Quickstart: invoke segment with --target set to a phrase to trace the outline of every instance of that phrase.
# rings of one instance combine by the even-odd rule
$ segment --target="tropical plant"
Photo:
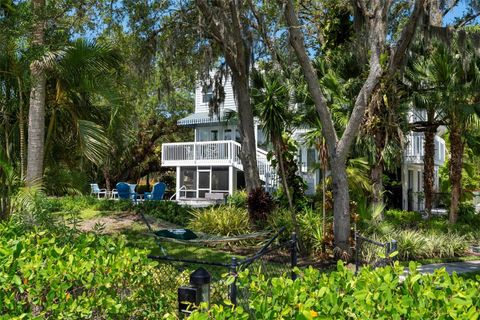
[[[246,209],[247,207],[248,193],[244,190],[237,190],[231,195],[227,197],[227,204],[235,207],[242,208]]]
[[[159,269],[156,263],[146,258],[147,252],[127,247],[125,239],[104,237],[88,234],[81,234],[73,238],[67,238],[59,234],[41,229],[27,231],[19,225],[2,223],[0,227],[0,276],[3,280],[0,285],[0,313],[7,318],[63,318],[76,319],[97,317],[102,318],[118,318],[133,317],[157,319],[175,310],[176,295],[174,293],[177,288],[175,284],[165,280],[164,274],[176,272],[170,265]]]
[[[421,93],[416,100],[424,100],[422,105],[436,105],[435,112],[439,115],[440,123],[444,123],[449,128],[450,148],[451,155],[449,172],[451,187],[450,216],[450,222],[455,224],[458,214],[458,207],[462,192],[462,178],[463,158],[466,138],[470,132],[476,132],[479,127],[479,120],[474,116],[480,114],[478,104],[480,97],[475,87],[480,83],[480,58],[468,42],[462,42],[458,39],[454,39],[454,46],[447,46],[441,42],[436,43],[427,58],[420,59],[414,67],[415,75],[422,84]]]
[[[190,219],[190,208],[181,205],[176,202],[172,201],[145,201],[133,207],[133,210],[136,212],[141,213],[161,219],[178,225],[184,226],[188,224]]]
[[[244,208],[239,208],[232,206],[227,206],[223,205],[223,206],[212,207],[204,209],[196,209],[192,211],[190,221],[187,226],[195,231],[203,232],[207,234],[229,236],[246,234],[252,231],[248,213]]]
[[[478,299],[480,279],[478,275],[472,279],[465,279],[456,274],[450,276],[445,269],[438,270],[432,275],[421,275],[417,269],[419,264],[409,263],[408,273],[405,277],[405,268],[397,264],[393,267],[380,268],[373,270],[364,267],[357,276],[339,262],[335,271],[326,273],[312,267],[296,270],[299,276],[293,281],[287,274],[281,277],[268,279],[249,270],[239,274],[239,287],[243,290],[248,290],[248,305],[236,307],[232,306],[214,305],[208,310],[198,310],[189,317],[193,320],[222,319],[309,319],[344,319],[353,318],[372,319],[377,318],[410,319],[445,318],[454,317],[476,319],[480,303]]]
[[[251,190],[248,196],[248,200],[247,201],[249,210],[248,210],[250,221],[254,224],[258,226],[263,226],[267,220],[274,208],[274,203],[271,195],[262,188],[256,188],[258,189]],[[296,228],[297,224],[295,219],[292,219],[293,224]]]

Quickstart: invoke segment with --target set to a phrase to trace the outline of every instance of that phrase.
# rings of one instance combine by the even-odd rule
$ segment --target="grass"
[[[97,219],[101,222],[94,226],[97,231],[105,232],[114,237],[118,235],[124,235],[129,245],[137,248],[150,250],[151,254],[163,256],[162,246],[169,256],[187,259],[192,259],[216,262],[230,262],[233,254],[225,250],[220,250],[217,248],[212,248],[199,245],[186,245],[164,241],[160,243],[159,240],[148,234],[147,229],[143,222],[133,221],[124,228],[118,230],[102,223],[100,218],[109,217],[115,217],[125,211],[107,211],[102,208],[95,199],[84,199],[56,198],[51,200],[56,206],[56,210],[52,210],[55,215],[70,222],[76,218],[76,223],[84,224],[90,222],[92,225]],[[237,258],[242,256],[235,255]],[[115,207],[111,205],[106,207]]]
[[[233,256],[242,257],[225,251],[220,251],[217,249],[193,245],[186,245],[165,241],[161,242],[154,237],[145,233],[145,230],[129,230],[121,233],[126,236],[128,243],[133,247],[150,250],[152,255],[164,256],[160,246],[163,247],[167,254],[172,257],[187,259],[192,259],[216,262],[229,262]]]

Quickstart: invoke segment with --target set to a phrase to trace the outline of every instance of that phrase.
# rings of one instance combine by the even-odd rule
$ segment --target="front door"
[[[200,198],[205,198],[205,194],[209,192],[210,192],[211,182],[210,183],[211,170],[209,169],[199,169],[198,172],[198,177],[197,182],[198,180],[198,186],[197,190],[198,194],[197,197]]]

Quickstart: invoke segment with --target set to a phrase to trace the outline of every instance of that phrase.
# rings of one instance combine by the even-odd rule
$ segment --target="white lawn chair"
[[[91,186],[91,195],[96,195],[99,199],[102,194],[104,198],[107,196],[107,190],[105,189],[100,189],[98,185],[99,184],[93,183],[95,184],[90,184]]]

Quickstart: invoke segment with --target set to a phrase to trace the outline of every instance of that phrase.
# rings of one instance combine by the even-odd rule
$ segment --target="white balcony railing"
[[[424,137],[423,133],[416,133],[414,134],[410,134],[406,137],[407,141],[406,147],[404,151],[404,158],[406,163],[419,164],[423,164],[424,152]],[[436,165],[442,165],[445,161],[445,141],[441,138],[439,136],[435,136],[435,150],[434,161]]]
[[[241,146],[238,142],[231,140],[225,140],[221,141],[190,142],[172,143],[164,143],[162,146],[162,166],[197,166],[202,165],[206,166],[215,165],[232,165],[243,171],[243,167],[240,158]],[[272,169],[267,158],[267,152],[257,148],[257,162],[260,176],[266,176]]]
[[[187,165],[233,164],[240,161],[239,159],[240,145],[234,141],[208,141],[206,142],[192,142],[170,143],[166,143],[162,145],[162,165],[166,166]]]

